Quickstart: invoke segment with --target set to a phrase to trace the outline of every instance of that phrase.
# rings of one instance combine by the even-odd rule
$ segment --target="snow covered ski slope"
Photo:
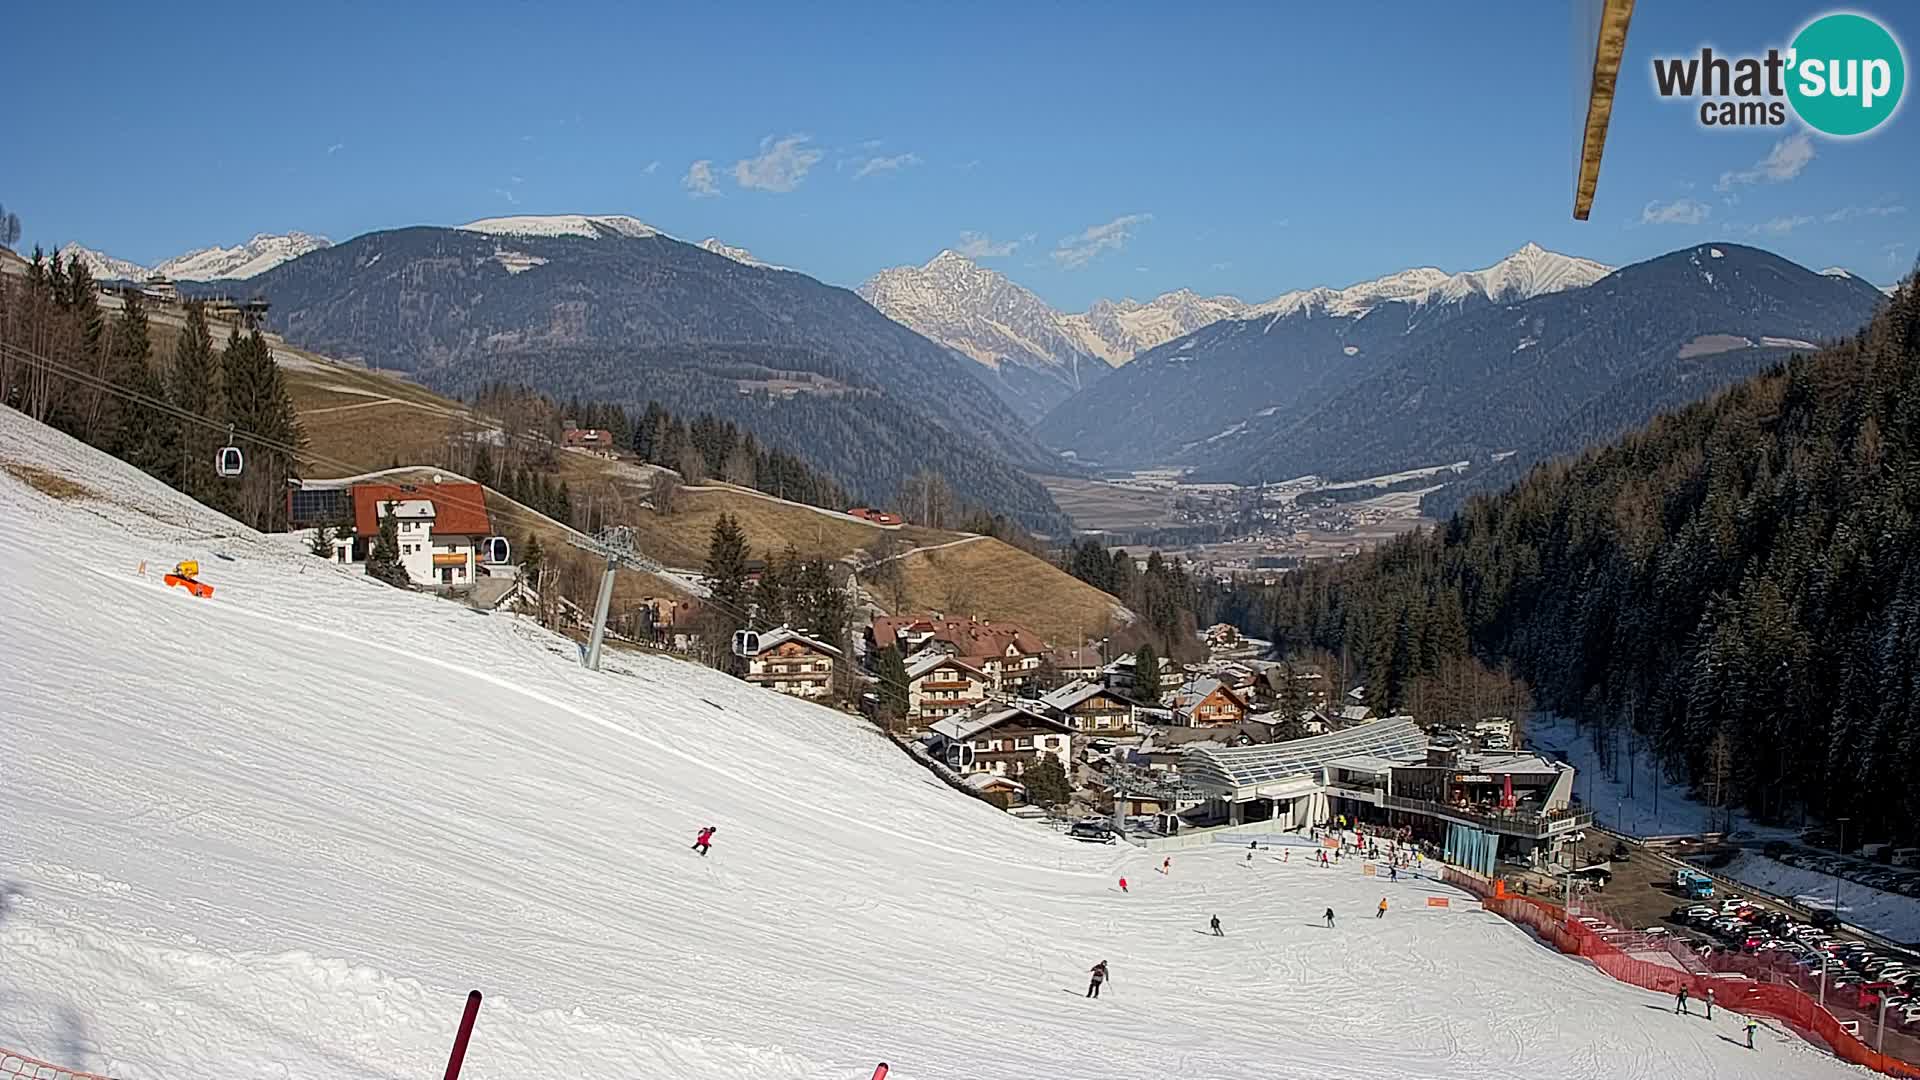
[[[602,675],[583,673],[570,645],[521,621],[389,589],[308,556],[296,539],[253,534],[76,443],[0,409],[0,465],[32,464],[87,484],[94,496],[55,500],[0,468],[0,530],[10,555],[0,608],[0,1046],[131,1080],[192,1077],[420,1077],[438,1074],[467,990],[487,993],[466,1065],[468,1077],[863,1078],[883,1059],[897,1078],[1656,1078],[1828,1077],[1859,1074],[1771,1029],[1747,1052],[1733,1017],[1676,1019],[1667,1000],[1607,980],[1476,909],[1426,910],[1426,887],[1265,858],[1243,868],[1240,849],[1174,855],[1171,876],[1152,872],[1160,857],[1071,842],[953,793],[854,720],[676,662],[617,656]],[[158,584],[156,568],[197,557],[216,597],[201,601]],[[1084,999],[1087,968],[1105,958],[1114,978],[1098,1002]],[[710,857],[689,851],[697,828],[719,826]],[[1202,934],[1217,913],[1227,936]]]

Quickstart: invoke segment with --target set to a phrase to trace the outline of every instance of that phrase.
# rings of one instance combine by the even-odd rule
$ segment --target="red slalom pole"
[[[469,994],[445,1074],[445,1080],[457,1080],[460,1072],[482,998],[481,992],[476,989]]]
[[[878,1064],[872,1077],[872,1080],[885,1080],[889,1070],[888,1064],[884,1062]]]

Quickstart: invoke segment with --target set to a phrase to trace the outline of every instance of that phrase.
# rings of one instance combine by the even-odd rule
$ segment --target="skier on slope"
[[[1101,987],[1109,977],[1107,962],[1103,960],[1097,963],[1090,971],[1090,982],[1086,998],[1096,998],[1100,996]]]
[[[1335,915],[1332,908],[1328,907],[1325,911],[1323,916],[1328,928],[1334,928],[1335,922]]]
[[[1389,878],[1391,882],[1397,882],[1397,872],[1398,868],[1397,864],[1390,864]]]
[[[1706,1008],[1706,1018],[1711,1020],[1715,1001],[1715,993],[1714,989],[1710,987],[1707,991],[1705,1002]]]
[[[1128,892],[1128,886],[1125,877],[1119,877],[1118,884],[1124,894]]]
[[[1224,935],[1219,918],[1216,913],[1211,919],[1211,927],[1212,935],[1218,937],[1223,937]]]
[[[1746,1046],[1749,1050],[1754,1049],[1754,1034],[1757,1027],[1757,1022],[1752,1017],[1748,1017],[1745,1022],[1744,1026],[1746,1037]]]
[[[1691,1015],[1688,1009],[1689,993],[1687,988],[1683,985],[1679,989],[1676,995],[1676,1006],[1674,1011],[1676,1015]]]
[[[1376,913],[1376,919],[1383,918],[1388,908],[1388,901],[1386,897],[1382,897],[1379,902]]]
[[[1160,868],[1163,875],[1170,875],[1170,857],[1168,857],[1163,860],[1163,866]]]
[[[709,825],[698,832],[695,842],[692,846],[692,850],[698,851],[703,857],[707,855],[713,835],[717,830],[716,826]]]
[[[1251,868],[1254,858],[1254,851],[1250,850],[1246,853],[1245,861],[1245,865]]]

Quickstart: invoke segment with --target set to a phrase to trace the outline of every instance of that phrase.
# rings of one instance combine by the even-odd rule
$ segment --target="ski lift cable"
[[[148,407],[167,415],[217,431],[229,432],[229,440],[238,439],[297,458],[344,469],[350,476],[358,469],[356,465],[280,441],[195,412],[117,383],[95,373],[82,370],[8,343],[0,343],[0,351],[96,389]],[[702,602],[736,616],[744,622],[753,622],[753,613],[747,608],[708,596]],[[451,494],[444,497],[449,503],[484,512],[484,501],[476,502],[463,496]],[[876,675],[881,686],[910,693],[910,686]],[[568,537],[570,544],[577,540],[592,540],[585,534]],[[571,534],[579,531],[563,525]]]

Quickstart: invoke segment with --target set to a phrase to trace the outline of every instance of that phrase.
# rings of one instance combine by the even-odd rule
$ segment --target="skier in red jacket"
[[[699,831],[692,849],[697,851],[704,857],[708,852],[713,834],[718,830],[716,826],[708,826]]]

